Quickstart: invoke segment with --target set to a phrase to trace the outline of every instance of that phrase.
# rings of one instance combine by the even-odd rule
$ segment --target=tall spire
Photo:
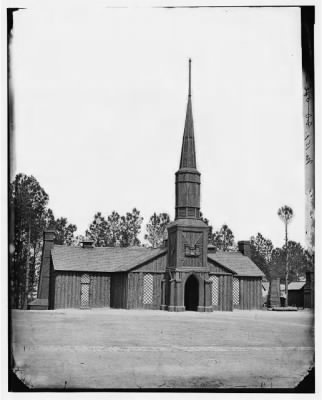
[[[189,59],[189,89],[188,96],[191,97],[191,59]]]
[[[195,148],[194,135],[193,118],[192,114],[191,93],[191,59],[189,59],[189,79],[188,100],[185,123],[184,132],[182,146],[180,164],[180,168],[196,168],[196,161]]]
[[[179,169],[176,173],[176,215],[175,219],[189,218],[196,219],[200,219],[200,174],[196,168],[196,160],[193,123],[191,96],[191,61],[189,58],[189,79],[188,100],[183,138],[180,163]]]

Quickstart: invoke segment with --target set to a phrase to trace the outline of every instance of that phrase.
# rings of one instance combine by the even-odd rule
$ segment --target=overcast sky
[[[115,210],[122,214],[136,206],[145,218],[143,228],[153,212],[167,212],[174,218],[174,173],[178,169],[186,108],[188,85],[188,58],[192,57],[192,100],[198,169],[201,173],[201,210],[216,230],[225,222],[233,230],[236,240],[244,240],[260,232],[277,246],[283,245],[284,227],[277,215],[278,208],[286,204],[293,208],[296,215],[289,229],[289,239],[304,243],[304,145],[302,111],[300,25],[300,12],[298,8],[116,9],[95,7],[91,9],[21,10],[15,13],[12,49],[15,114],[15,144],[16,156],[15,171],[34,175],[49,195],[49,205],[57,217],[63,216],[78,226],[78,233],[83,234],[98,210],[106,215]]]

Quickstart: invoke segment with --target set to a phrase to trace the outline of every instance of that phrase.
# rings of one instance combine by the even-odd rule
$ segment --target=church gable
[[[229,269],[224,267],[215,261],[208,258],[207,265],[208,263],[209,273],[212,274],[233,274],[233,271],[229,270]]]
[[[145,272],[158,273],[165,273],[167,264],[167,254],[165,250],[164,252],[155,257],[151,258],[140,265],[131,270],[130,272],[142,272],[147,273]]]

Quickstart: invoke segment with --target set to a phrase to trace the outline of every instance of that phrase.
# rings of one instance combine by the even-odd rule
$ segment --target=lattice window
[[[89,274],[82,274],[81,277],[81,308],[88,308],[89,306],[89,300],[90,282],[90,278]]]
[[[153,302],[153,275],[148,273],[149,274],[144,274],[143,293],[143,304],[152,304]]]
[[[219,302],[219,279],[218,277],[213,275],[214,276],[210,276],[210,280],[212,281],[212,305],[217,306],[218,306]]]
[[[90,278],[89,274],[82,274],[81,277],[81,283],[90,283]]]
[[[233,303],[234,305],[238,305],[240,301],[239,302],[240,292],[240,282],[239,278],[234,277],[233,280]]]

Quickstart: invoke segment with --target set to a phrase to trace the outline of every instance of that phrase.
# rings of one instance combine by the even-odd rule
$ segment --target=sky
[[[34,176],[49,195],[49,206],[57,217],[63,216],[78,226],[78,233],[83,234],[98,210],[106,216],[115,209],[122,215],[136,206],[144,217],[141,239],[149,218],[153,213],[167,212],[174,219],[175,192],[174,177],[179,165],[188,91],[188,58],[192,58],[192,101],[198,169],[201,173],[201,209],[216,231],[224,222],[232,229],[236,240],[246,240],[260,232],[277,246],[283,246],[285,228],[277,215],[278,208],[286,204],[293,208],[295,216],[289,227],[289,239],[305,244],[304,141],[302,111],[302,85],[300,31],[300,12],[298,8],[119,9],[95,7],[84,9],[26,9],[14,13],[14,27],[11,51],[15,112],[15,171]]]

